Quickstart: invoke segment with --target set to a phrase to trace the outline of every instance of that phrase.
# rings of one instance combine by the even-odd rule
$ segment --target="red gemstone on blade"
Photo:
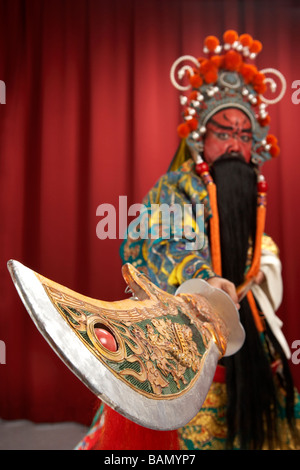
[[[101,344],[101,345],[107,349],[112,352],[116,352],[117,350],[117,344],[115,339],[113,335],[108,331],[102,328],[95,328],[95,333],[97,338]]]

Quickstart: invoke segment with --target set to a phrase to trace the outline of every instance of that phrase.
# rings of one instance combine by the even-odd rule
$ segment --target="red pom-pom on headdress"
[[[263,47],[261,42],[257,40],[253,40],[253,41],[250,47],[250,52],[257,54],[257,53],[261,52],[262,48]]]
[[[278,139],[276,138],[277,137],[271,134],[268,134],[266,137],[266,142],[271,145],[274,145],[278,143]]]
[[[253,39],[251,35],[247,34],[241,34],[239,38],[239,42],[241,43],[243,47],[247,47],[250,48],[253,42]]]
[[[280,149],[278,145],[277,144],[273,144],[275,145],[272,145],[270,151],[269,151],[271,155],[273,158],[277,157],[280,153]]]
[[[223,36],[223,39],[225,43],[232,44],[236,41],[238,40],[238,33],[234,30],[229,30],[225,32]]]
[[[193,131],[197,129],[198,125],[198,120],[195,118],[191,118],[193,119],[189,119],[187,122],[188,128],[189,126],[190,131]]]
[[[190,76],[190,82],[193,88],[198,88],[203,84],[203,80],[202,78],[199,74],[195,73],[195,74]]]
[[[225,67],[227,70],[234,71],[238,71],[242,64],[242,59],[241,55],[237,52],[233,50],[231,50],[225,53],[224,60]]]
[[[258,72],[257,67],[251,64],[247,64],[243,63],[239,71],[243,77],[246,84],[247,84],[251,83],[254,77]]]
[[[264,74],[260,72],[259,72],[254,75],[252,82],[253,87],[256,92],[260,94],[263,94],[266,90],[265,78],[266,78]]]
[[[190,134],[190,130],[189,126],[185,123],[181,123],[177,128],[177,132],[179,137],[182,138],[186,138]]]
[[[189,96],[190,101],[192,101],[196,100],[198,95],[198,91],[195,90],[191,92]]]
[[[260,125],[264,127],[268,125],[269,125],[271,119],[269,115],[268,115],[264,118],[259,119],[259,121]]]
[[[222,68],[222,67],[224,64],[224,56],[222,55],[215,55],[211,57],[210,60],[217,68]]]
[[[205,82],[208,84],[216,82],[218,78],[218,73],[217,69],[212,69],[205,73],[204,78]]]
[[[214,63],[211,59],[206,59],[201,63],[200,68],[200,73],[203,75],[212,69],[216,67]]]
[[[214,62],[210,59],[207,59],[202,62],[200,67],[200,71],[203,76],[206,83],[212,83],[216,81],[218,77],[218,69]]]
[[[209,36],[205,38],[204,44],[206,47],[210,52],[214,52],[214,51],[219,44],[219,39],[217,37],[213,36]]]

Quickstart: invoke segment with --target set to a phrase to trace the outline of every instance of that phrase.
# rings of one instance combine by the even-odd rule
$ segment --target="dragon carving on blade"
[[[227,327],[206,299],[198,294],[179,294],[175,296],[167,293],[157,287],[142,273],[128,263],[122,267],[123,278],[134,297],[114,302],[95,300],[76,293],[36,273],[38,278],[55,308],[69,325],[84,344],[111,372],[141,394],[156,399],[162,398],[166,399],[182,394],[190,388],[199,376],[208,346],[211,341],[215,342],[221,357],[225,354],[228,336]],[[112,350],[108,349],[96,333],[100,329],[105,331],[114,339],[116,347]]]

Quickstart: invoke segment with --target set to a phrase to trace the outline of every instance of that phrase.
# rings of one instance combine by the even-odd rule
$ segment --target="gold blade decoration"
[[[197,293],[180,293],[175,296],[161,290],[129,263],[122,267],[123,278],[135,297],[113,302],[107,302],[86,297],[50,280],[11,259],[7,265],[17,290],[36,326],[64,362],[96,395],[110,406],[128,418],[146,427],[164,430],[175,429],[189,422],[199,411],[212,382],[218,360],[228,351],[228,342],[234,342],[234,351],[241,347],[244,338],[237,312],[232,302],[228,303],[228,297],[221,298],[226,308],[225,321],[221,318],[222,312],[218,311],[208,299],[215,291],[211,290],[206,297]],[[110,346],[104,341],[106,337],[111,340]],[[205,293],[208,285],[205,281]]]

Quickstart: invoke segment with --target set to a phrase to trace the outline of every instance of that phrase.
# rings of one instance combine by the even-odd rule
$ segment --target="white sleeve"
[[[261,270],[265,276],[265,281],[260,285],[253,285],[252,290],[253,294],[257,300],[264,315],[272,331],[284,350],[285,354],[288,359],[291,357],[290,349],[281,329],[283,324],[279,317],[274,313],[279,307],[282,301],[283,293],[283,286],[281,272],[281,263],[278,257],[263,249],[261,259]]]

